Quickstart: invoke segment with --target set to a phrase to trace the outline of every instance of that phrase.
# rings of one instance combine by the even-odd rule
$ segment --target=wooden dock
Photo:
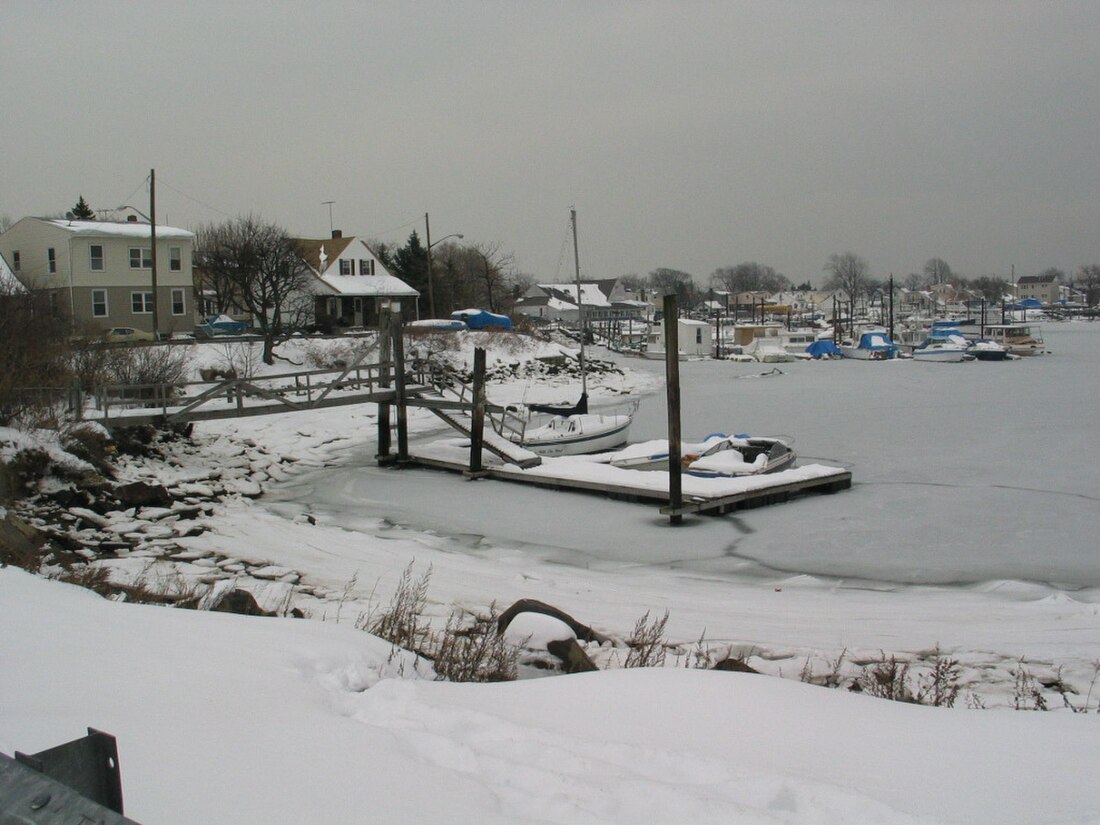
[[[600,462],[597,457],[544,458],[538,467],[526,469],[504,464],[492,464],[473,474],[468,471],[467,450],[457,439],[412,448],[408,463],[436,469],[557,490],[589,493],[612,498],[660,505],[660,514],[671,516],[690,513],[719,514],[784,502],[811,493],[834,493],[851,487],[851,474],[848,470],[820,465],[808,465],[770,474],[732,479],[716,479],[685,476],[683,480],[683,505],[677,508],[669,507],[668,472],[624,470]]]

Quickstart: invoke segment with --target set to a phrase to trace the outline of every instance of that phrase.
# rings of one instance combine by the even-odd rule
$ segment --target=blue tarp
[[[479,309],[466,309],[453,312],[451,318],[465,323],[469,328],[473,330],[494,328],[508,330],[512,329],[512,323],[508,316],[492,313]]]
[[[1038,309],[1042,307],[1042,302],[1036,299],[1026,299],[1006,305],[1006,309],[1013,309],[1017,310],[1022,309]]]
[[[806,352],[816,359],[834,356],[839,356],[840,352],[836,345],[830,340],[818,340],[806,347]]]

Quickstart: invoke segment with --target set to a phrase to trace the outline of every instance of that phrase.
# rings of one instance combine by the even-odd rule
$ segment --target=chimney
[[[342,239],[342,230],[333,229],[331,235],[332,233],[332,239]]]
[[[136,223],[137,221],[137,216],[135,215],[128,215],[127,218],[127,222]]]

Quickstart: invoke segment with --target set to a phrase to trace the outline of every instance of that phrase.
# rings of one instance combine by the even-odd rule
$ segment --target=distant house
[[[586,322],[594,324],[621,321],[640,321],[650,318],[653,310],[648,302],[634,298],[633,294],[623,286],[619,279],[588,280],[580,283],[580,301],[583,306]],[[572,324],[577,324],[579,314],[576,283],[544,283],[532,285],[516,302],[512,312],[535,319]]]
[[[390,273],[365,242],[354,237],[344,237],[338,229],[327,239],[294,239],[298,251],[314,276],[309,288],[313,296],[315,322],[320,326],[372,327],[377,325],[380,306],[397,302],[406,321],[418,317],[418,291]]]
[[[125,222],[65,220],[25,217],[0,235],[0,253],[14,277],[27,288],[46,291],[56,312],[68,315],[77,325],[105,329],[116,326],[128,326],[147,331],[153,330],[153,303],[156,299],[159,332],[191,331],[194,322],[192,262],[194,235],[187,230],[166,226],[156,226],[157,293],[154,299],[151,279],[152,262],[149,224],[132,220]]]
[[[1060,289],[1054,274],[1043,275],[1021,276],[1016,283],[1016,299],[1020,301],[1031,299],[1037,300],[1044,304],[1053,304],[1060,298]]]

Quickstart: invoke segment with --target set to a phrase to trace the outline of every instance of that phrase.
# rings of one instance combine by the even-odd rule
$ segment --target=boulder
[[[546,645],[547,651],[562,661],[562,672],[568,674],[593,671],[599,670],[575,639],[549,641]]]
[[[168,507],[172,502],[172,498],[168,491],[163,485],[153,484],[138,481],[127,484],[119,485],[114,488],[114,494],[124,507]]]
[[[712,669],[721,671],[736,672],[759,674],[760,672],[748,665],[743,659],[731,658],[726,658],[715,664]]]
[[[265,611],[258,605],[253,595],[247,591],[235,587],[225,593],[210,610],[216,612],[225,612],[253,616],[275,616],[273,612]]]

